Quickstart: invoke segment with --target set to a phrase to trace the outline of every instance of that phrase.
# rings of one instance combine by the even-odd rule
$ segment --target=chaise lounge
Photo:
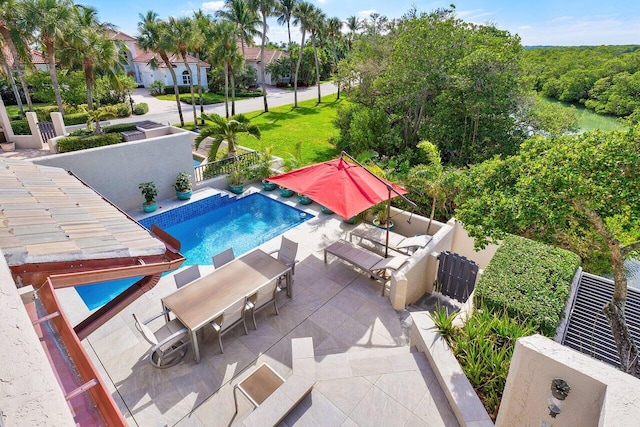
[[[389,248],[397,252],[408,255],[412,253],[415,249],[424,247],[432,240],[432,236],[426,235],[419,235],[411,237],[407,237],[389,230]],[[366,223],[362,223],[351,231],[350,236],[350,242],[355,236],[361,240],[366,240],[376,245],[386,247],[386,237],[387,231]]]

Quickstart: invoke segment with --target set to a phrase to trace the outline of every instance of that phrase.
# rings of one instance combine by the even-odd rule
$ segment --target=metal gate
[[[458,254],[445,251],[440,253],[438,257],[439,265],[437,275],[437,279],[439,290],[442,294],[450,297],[464,303],[469,297],[474,289],[479,267],[476,263]]]
[[[56,135],[54,127],[52,122],[38,122],[38,127],[44,142],[48,142],[48,140],[55,137]]]

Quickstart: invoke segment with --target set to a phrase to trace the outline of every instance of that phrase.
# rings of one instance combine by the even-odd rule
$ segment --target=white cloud
[[[555,18],[550,22],[562,22],[569,21],[573,19],[575,19],[571,16],[564,16],[556,18]]]
[[[210,1],[212,2],[208,2],[202,3],[201,7],[203,11],[208,12],[214,12],[223,8],[225,3],[224,1]]]
[[[357,15],[363,16],[367,16],[367,17],[374,13],[376,13],[376,9],[372,9],[370,10],[365,10],[359,11],[358,10]]]
[[[525,30],[530,29],[533,27],[529,25],[522,25],[524,26],[519,26],[518,29]]]
[[[456,17],[461,18],[465,18],[465,17],[473,15],[474,16],[478,14],[479,13],[483,12],[483,9],[477,9],[473,10],[464,10],[456,11],[455,13]]]
[[[318,3],[322,4],[326,3],[326,0],[317,0],[318,2]]]

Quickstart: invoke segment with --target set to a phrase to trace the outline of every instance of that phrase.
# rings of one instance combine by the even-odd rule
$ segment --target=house
[[[261,75],[261,62],[260,47],[252,47],[244,46],[245,63],[251,66],[256,70],[258,77],[257,83],[262,84]],[[267,64],[288,57],[288,54],[280,50],[268,49],[265,48],[265,63]],[[270,72],[265,71],[265,83],[268,85],[274,85],[278,83],[277,81],[272,81]],[[284,80],[288,80],[290,76],[285,76]],[[241,47],[239,47],[240,51]]]
[[[39,71],[48,71],[48,64],[47,60],[42,51],[36,50],[31,50],[30,53],[31,62],[35,67]]]
[[[135,38],[125,33],[119,31],[113,34],[113,39],[123,42],[126,47],[125,55],[128,63],[124,64],[125,73],[134,78],[136,82],[145,87],[149,87],[156,80],[163,82],[165,86],[173,86],[173,81],[170,73],[166,65],[162,60],[157,53],[144,50],[138,46]],[[173,54],[168,56],[176,74],[178,85],[190,85],[190,77],[182,59],[179,55]],[[210,65],[204,61],[200,61],[200,82],[203,87],[208,87],[207,75]],[[195,85],[198,82],[196,72],[197,59],[191,55],[187,55],[187,62],[191,70]],[[154,69],[151,64],[154,59],[158,67]]]

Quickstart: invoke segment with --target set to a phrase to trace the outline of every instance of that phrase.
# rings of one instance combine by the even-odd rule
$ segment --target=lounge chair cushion
[[[368,251],[347,241],[340,239],[325,248],[325,264],[326,262],[326,254],[329,253],[366,271],[377,279],[385,281],[387,279],[383,270],[390,269],[395,270],[401,267],[407,261],[408,257],[403,255],[393,257],[385,258],[377,254]]]
[[[395,246],[395,248],[423,247],[427,245],[431,241],[432,237],[427,235],[419,235],[403,239],[400,243]]]

